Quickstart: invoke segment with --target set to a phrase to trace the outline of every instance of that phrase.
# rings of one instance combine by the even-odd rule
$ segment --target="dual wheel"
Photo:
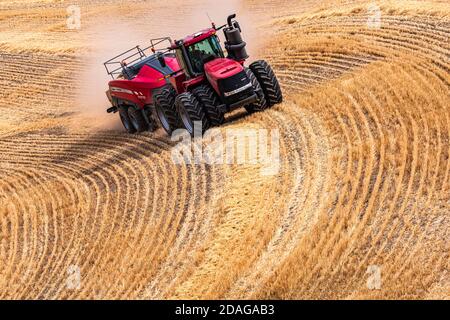
[[[193,136],[195,132],[199,135],[203,134],[208,128],[222,125],[225,120],[224,113],[219,108],[220,100],[215,91],[209,85],[202,85],[197,87],[190,92],[183,93],[177,96],[175,100],[175,104],[183,124],[187,131]]]
[[[270,65],[265,60],[259,60],[250,64],[249,68],[245,68],[245,71],[253,86],[253,88],[258,98],[257,102],[254,103],[245,107],[248,112],[251,113],[261,111],[271,107],[276,104],[281,103],[283,99],[281,89],[278,81]]]
[[[119,113],[121,121],[124,127],[128,133],[137,133],[149,130],[150,131],[154,131],[155,128],[153,123],[154,122],[145,117],[150,117],[148,110],[142,110],[135,106],[129,105],[124,105],[119,107]]]
[[[158,91],[154,96],[156,113],[164,130],[170,135],[175,130],[183,127],[192,135],[198,131],[200,135],[205,132],[209,127],[222,125],[224,121],[224,113],[218,107],[220,104],[220,99],[212,88],[207,85],[202,85],[189,92],[187,92],[177,95],[175,90],[171,86],[167,86]]]

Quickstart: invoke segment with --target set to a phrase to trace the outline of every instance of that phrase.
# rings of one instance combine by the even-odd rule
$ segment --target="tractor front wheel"
[[[253,72],[261,86],[264,92],[267,103],[269,107],[282,102],[283,98],[281,89],[278,81],[275,74],[270,66],[265,60],[259,60],[252,63],[249,67]]]
[[[258,98],[257,102],[255,102],[249,105],[245,106],[245,109],[250,113],[261,111],[265,110],[268,107],[266,99],[262,88],[258,80],[252,70],[248,68],[245,68],[245,71],[252,84],[254,90]]]
[[[200,85],[200,86],[192,90],[192,93],[202,105],[211,126],[219,126],[223,124],[225,120],[224,114],[218,107],[220,104],[220,100],[218,96],[214,90],[210,86],[206,85]]]
[[[132,106],[131,105],[128,109],[128,115],[131,122],[131,123],[135,129],[136,132],[142,132],[147,130],[148,129],[148,125],[143,115],[141,110],[139,108]]]
[[[175,103],[179,114],[186,130],[194,137],[194,128],[195,122],[201,122],[201,133],[203,134],[209,127],[209,122],[205,112],[202,105],[193,94],[189,92],[185,92],[177,96]]]
[[[176,90],[171,86],[167,86],[157,91],[154,95],[154,103],[156,114],[163,128],[169,135],[175,130],[180,127],[180,120],[176,110],[175,104]]]
[[[128,107],[122,106],[120,106],[119,109],[119,115],[122,123],[124,127],[128,133],[135,133],[136,131],[136,130],[131,121],[128,112]]]

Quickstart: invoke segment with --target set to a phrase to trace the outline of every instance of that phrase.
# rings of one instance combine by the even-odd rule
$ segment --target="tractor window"
[[[213,36],[192,45],[187,48],[193,71],[197,74],[203,73],[203,67],[205,62],[211,59],[219,57],[223,57],[223,54],[220,45],[216,36]]]
[[[186,71],[184,72],[188,72],[188,69],[186,67],[185,61],[184,59],[182,50],[179,48],[180,49],[176,49],[175,54],[176,52],[177,61],[179,62],[181,70],[182,69]]]

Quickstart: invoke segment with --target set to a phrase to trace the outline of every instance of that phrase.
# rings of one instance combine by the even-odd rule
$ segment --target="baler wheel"
[[[128,114],[128,107],[124,106],[120,106],[119,109],[119,115],[122,123],[124,127],[128,133],[135,133],[136,131],[136,130],[132,123]]]
[[[142,112],[143,111],[136,107],[132,106],[128,107],[128,112],[129,118],[133,126],[136,130],[136,132],[142,132],[147,130],[148,129],[148,125],[142,113]]]

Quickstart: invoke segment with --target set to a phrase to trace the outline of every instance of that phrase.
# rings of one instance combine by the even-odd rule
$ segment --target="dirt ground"
[[[68,1],[34,0],[28,1],[0,0],[0,297],[4,299],[158,299],[195,298],[370,299],[450,299],[450,111],[450,6],[448,1],[348,1],[330,0],[136,1],[92,0]],[[179,37],[210,25],[207,14],[220,25],[233,12],[238,14],[252,60],[265,59],[272,64],[284,91],[284,102],[264,112],[247,115],[244,111],[233,115],[220,130],[247,128],[279,130],[280,170],[274,175],[261,175],[260,164],[175,165],[170,155],[175,144],[162,132],[126,135],[117,116],[105,114],[108,103],[105,94],[108,78],[101,63],[128,48],[147,41],[154,36]],[[81,29],[68,29],[68,6],[81,8]]]

